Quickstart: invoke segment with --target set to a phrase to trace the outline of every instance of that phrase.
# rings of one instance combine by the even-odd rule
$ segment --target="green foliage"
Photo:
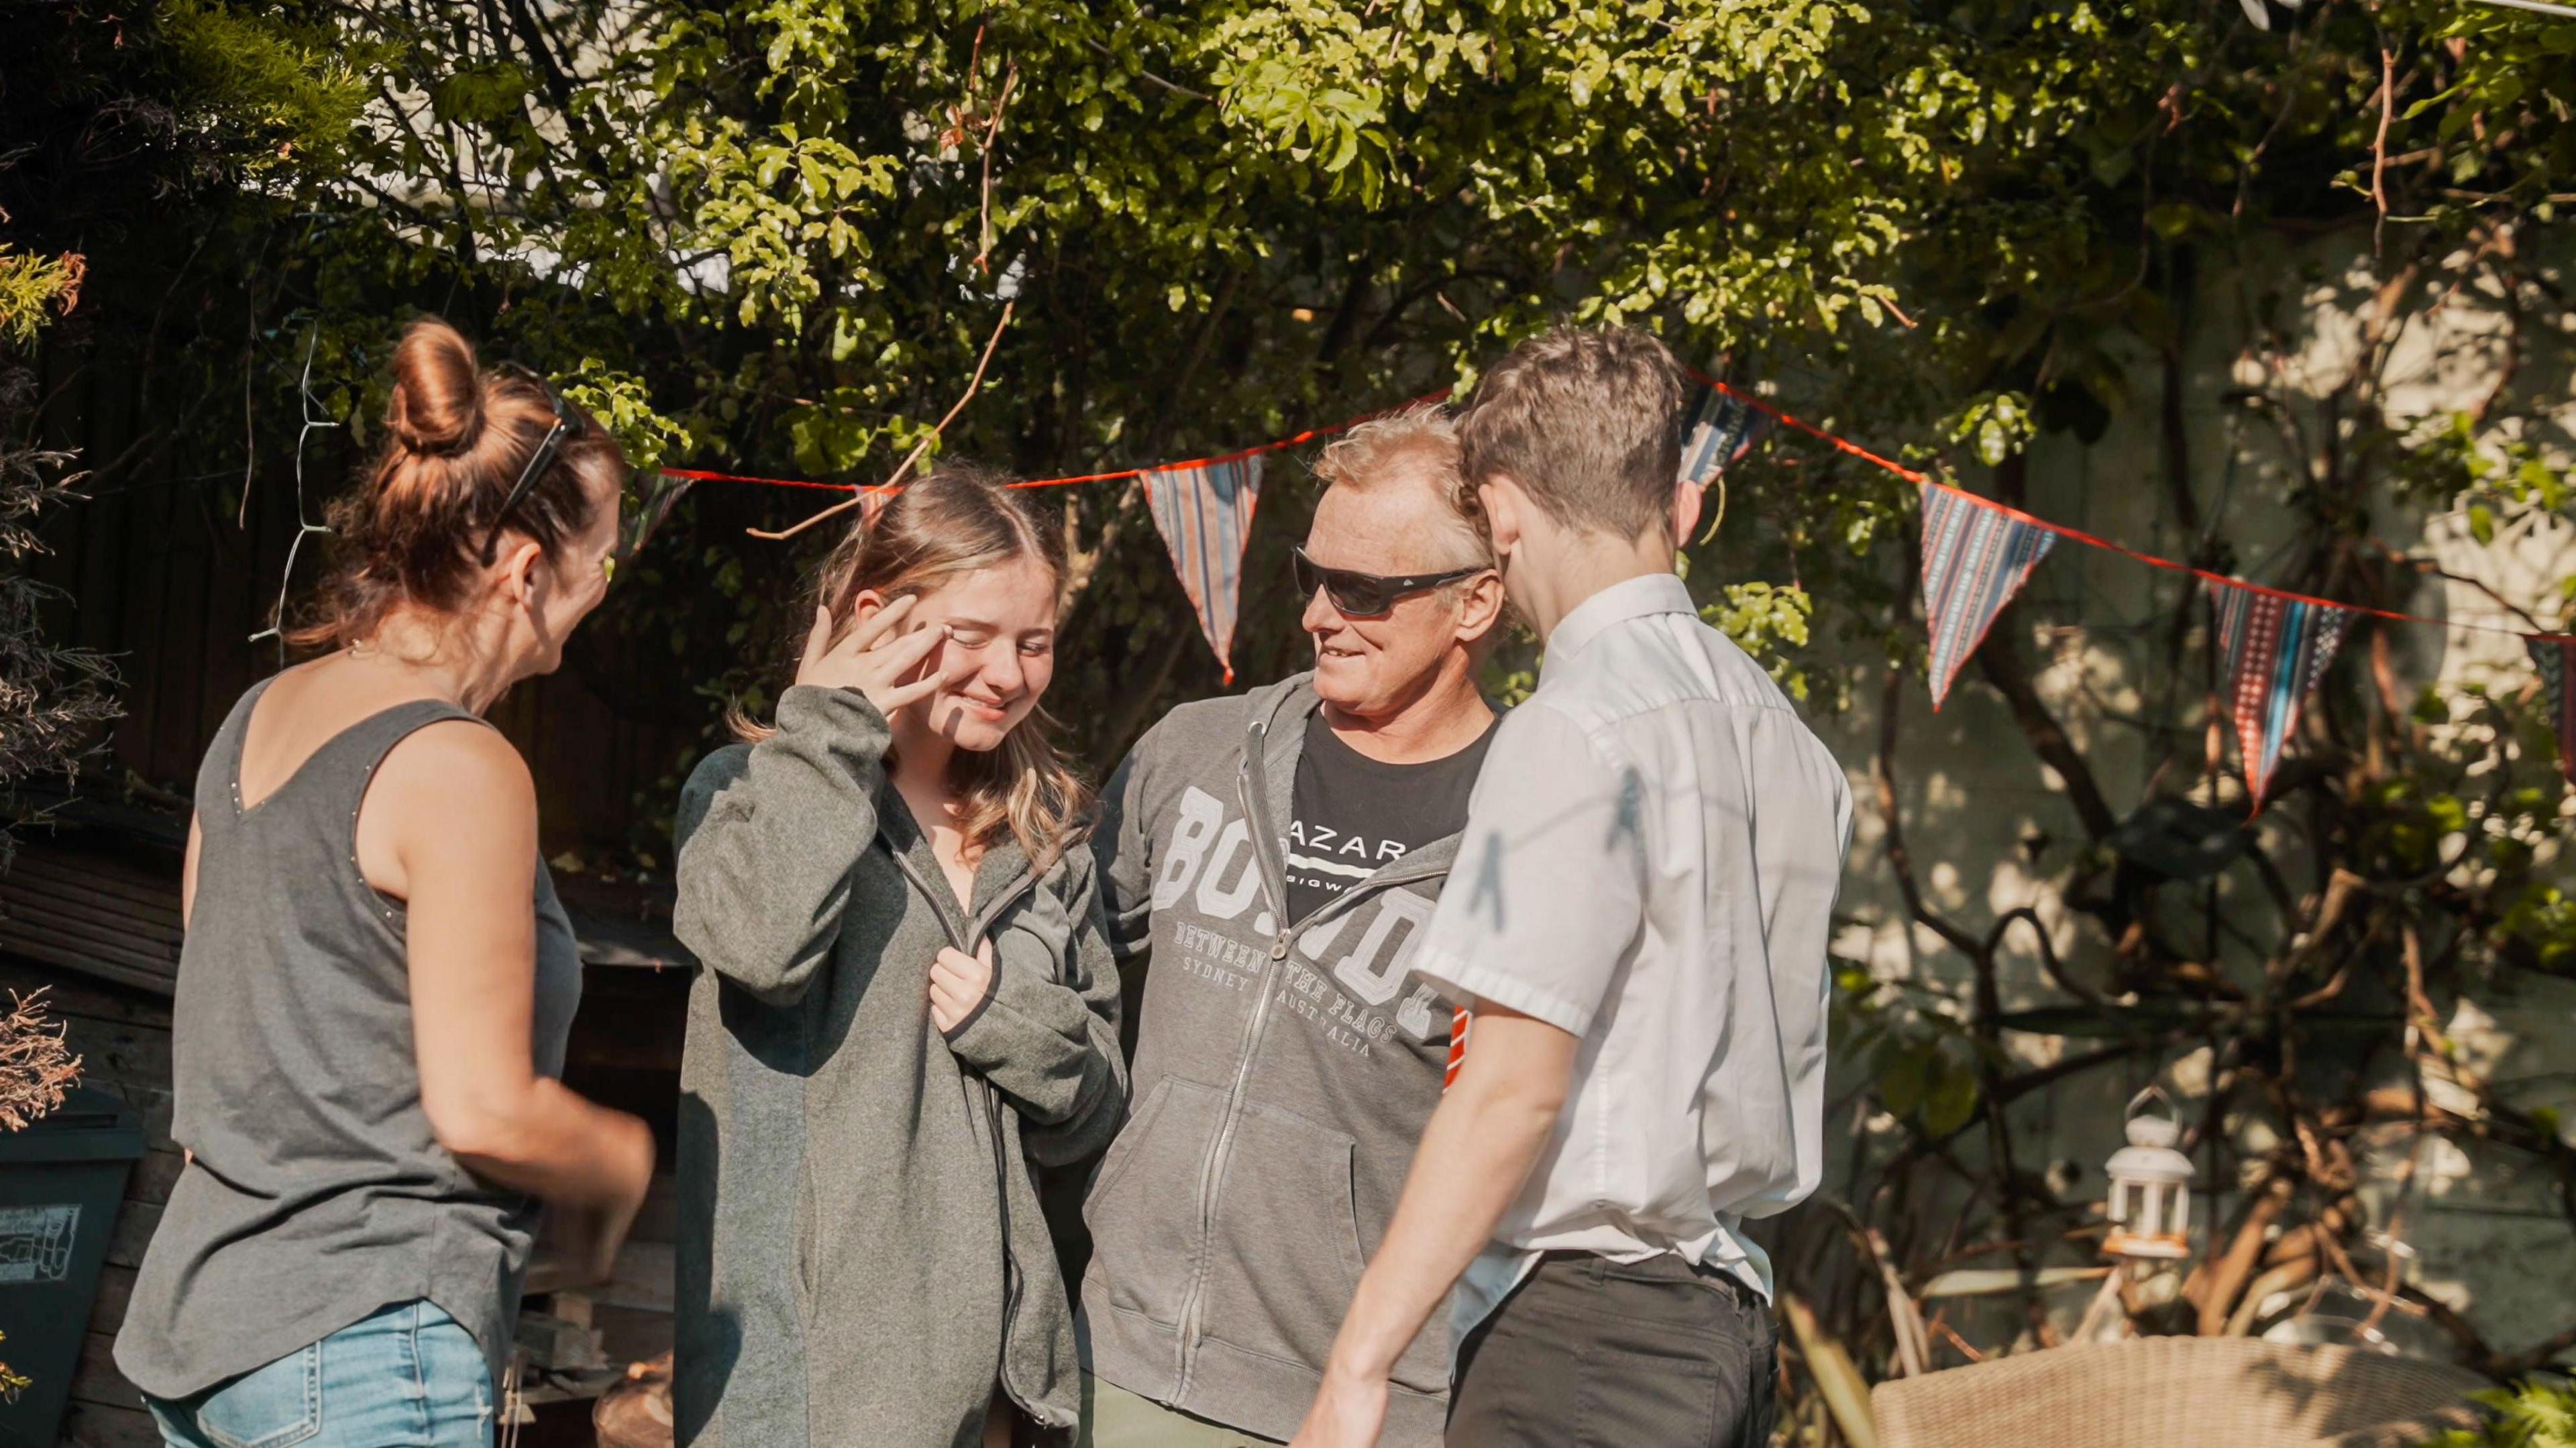
[[[48,256],[19,254],[0,242],[0,342],[19,349],[31,345],[53,314],[68,311],[77,301],[83,262],[78,255]]]
[[[2492,1420],[2477,1430],[2453,1430],[2427,1448],[2576,1448],[2576,1389],[2563,1379],[2530,1378],[2509,1387],[2478,1394],[2479,1400],[2493,1412]]]
[[[699,450],[699,442],[683,423],[653,409],[645,380],[632,374],[613,370],[596,358],[584,357],[559,383],[563,394],[589,412],[603,426],[620,439],[630,463],[640,472],[657,471],[666,460],[685,459]]]
[[[621,379],[614,426],[650,459],[873,482],[950,407],[1009,294],[1020,300],[979,399],[936,445],[1036,472],[1087,471],[1238,445],[1459,380],[1506,341],[1560,316],[1657,325],[1690,357],[1833,356],[1863,332],[1893,329],[1907,234],[1922,227],[2001,114],[1982,99],[2013,68],[1928,27],[1856,5],[1718,0],[1650,7],[1237,4],[1118,14],[962,2],[873,11],[813,0],[656,4],[271,6],[197,0],[244,37],[201,23],[182,38],[235,56],[244,112],[316,118],[357,56],[376,90],[332,156],[259,182],[309,222],[286,249],[283,302],[320,333],[320,390],[354,400],[406,304],[447,310],[499,351],[561,374],[587,367]],[[1074,652],[1121,644],[1064,675],[1065,714],[1106,747],[1213,677],[1186,611],[1175,607],[1137,488],[1103,487],[1068,496],[1081,554]],[[707,508],[786,522],[802,494],[719,503],[702,492],[677,523],[662,572],[672,588],[711,569],[740,579],[717,615],[639,590],[624,607],[710,677],[780,630],[806,553],[696,529]],[[1785,682],[1813,601],[1792,588],[1710,598]],[[1763,577],[1830,533],[1806,514],[1849,505],[1849,484],[1786,509],[1783,535],[1734,554],[1729,580]],[[1288,666],[1294,637],[1248,640],[1253,670]],[[306,55],[310,77],[294,82],[266,68],[276,55]],[[1902,438],[1912,384],[1880,430]]]
[[[1950,442],[1966,445],[1974,459],[1989,467],[1997,466],[2025,450],[2037,430],[2028,399],[2018,393],[2004,392],[1981,397],[1946,422],[1943,431]]]
[[[327,166],[339,160],[337,142],[355,126],[374,93],[365,76],[368,66],[381,57],[370,47],[351,45],[325,25],[295,23],[205,0],[165,0],[159,13],[176,122],[194,132],[205,155],[223,157],[239,178],[260,185],[287,173]]]
[[[1805,700],[1809,690],[1804,672],[1795,665],[1790,652],[1807,645],[1814,602],[1801,587],[1753,583],[1722,585],[1722,600],[1702,605],[1701,618],[1724,633],[1765,667],[1795,699]]]

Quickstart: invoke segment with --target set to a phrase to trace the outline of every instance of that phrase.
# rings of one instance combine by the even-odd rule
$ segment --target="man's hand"
[[[1487,1243],[1550,1139],[1569,1088],[1579,1040],[1558,1027],[1490,1002],[1478,1002],[1474,1035],[1459,1073],[1424,1131],[1399,1204],[1375,1258],[1369,1262],[1336,1338],[1316,1400],[1293,1441],[1294,1448],[1374,1448],[1388,1411],[1392,1367]]]
[[[1337,1367],[1327,1371],[1316,1397],[1289,1448],[1374,1448],[1379,1439],[1388,1407],[1389,1387],[1385,1373],[1344,1372]]]

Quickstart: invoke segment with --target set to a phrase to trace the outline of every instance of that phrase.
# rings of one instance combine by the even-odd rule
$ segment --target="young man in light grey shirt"
[[[1662,344],[1634,331],[1560,331],[1525,343],[1485,378],[1459,421],[1465,475],[1480,488],[1510,599],[1547,640],[1537,691],[1498,728],[1450,877],[1412,966],[1474,1011],[1462,1068],[1426,1131],[1394,1218],[1343,1322],[1297,1448],[1362,1448],[1377,1441],[1387,1401],[1387,1365],[1451,1292],[1459,1351],[1448,1442],[1489,1448],[1604,1440],[1635,1448],[1766,1443],[1775,1355],[1769,1264],[1742,1224],[1784,1210],[1815,1188],[1821,1167],[1829,923],[1852,813],[1844,774],[1763,670],[1699,616],[1671,561],[1698,516],[1697,490],[1677,486],[1679,374]]]

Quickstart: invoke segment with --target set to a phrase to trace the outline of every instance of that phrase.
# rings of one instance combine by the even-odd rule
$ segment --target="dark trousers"
[[[1773,1315],[1757,1293],[1730,1277],[1699,1272],[1671,1255],[1624,1265],[1586,1254],[1548,1254],[1462,1347],[1445,1439],[1455,1448],[1764,1448],[1771,1428],[1777,1338]]]

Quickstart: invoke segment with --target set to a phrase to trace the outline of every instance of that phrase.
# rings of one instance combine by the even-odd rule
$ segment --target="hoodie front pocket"
[[[1233,1346],[1282,1360],[1321,1365],[1360,1278],[1363,1262],[1353,1203],[1354,1139],[1274,1108],[1249,1103],[1238,1122],[1216,1208],[1208,1271],[1206,1334]]]
[[[1168,1077],[1159,1082],[1111,1146],[1083,1212],[1094,1243],[1093,1271],[1106,1289],[1108,1304],[1168,1326],[1177,1324],[1190,1283],[1192,1250],[1198,1240],[1200,1183],[1222,1113],[1223,1094],[1207,1086]]]

